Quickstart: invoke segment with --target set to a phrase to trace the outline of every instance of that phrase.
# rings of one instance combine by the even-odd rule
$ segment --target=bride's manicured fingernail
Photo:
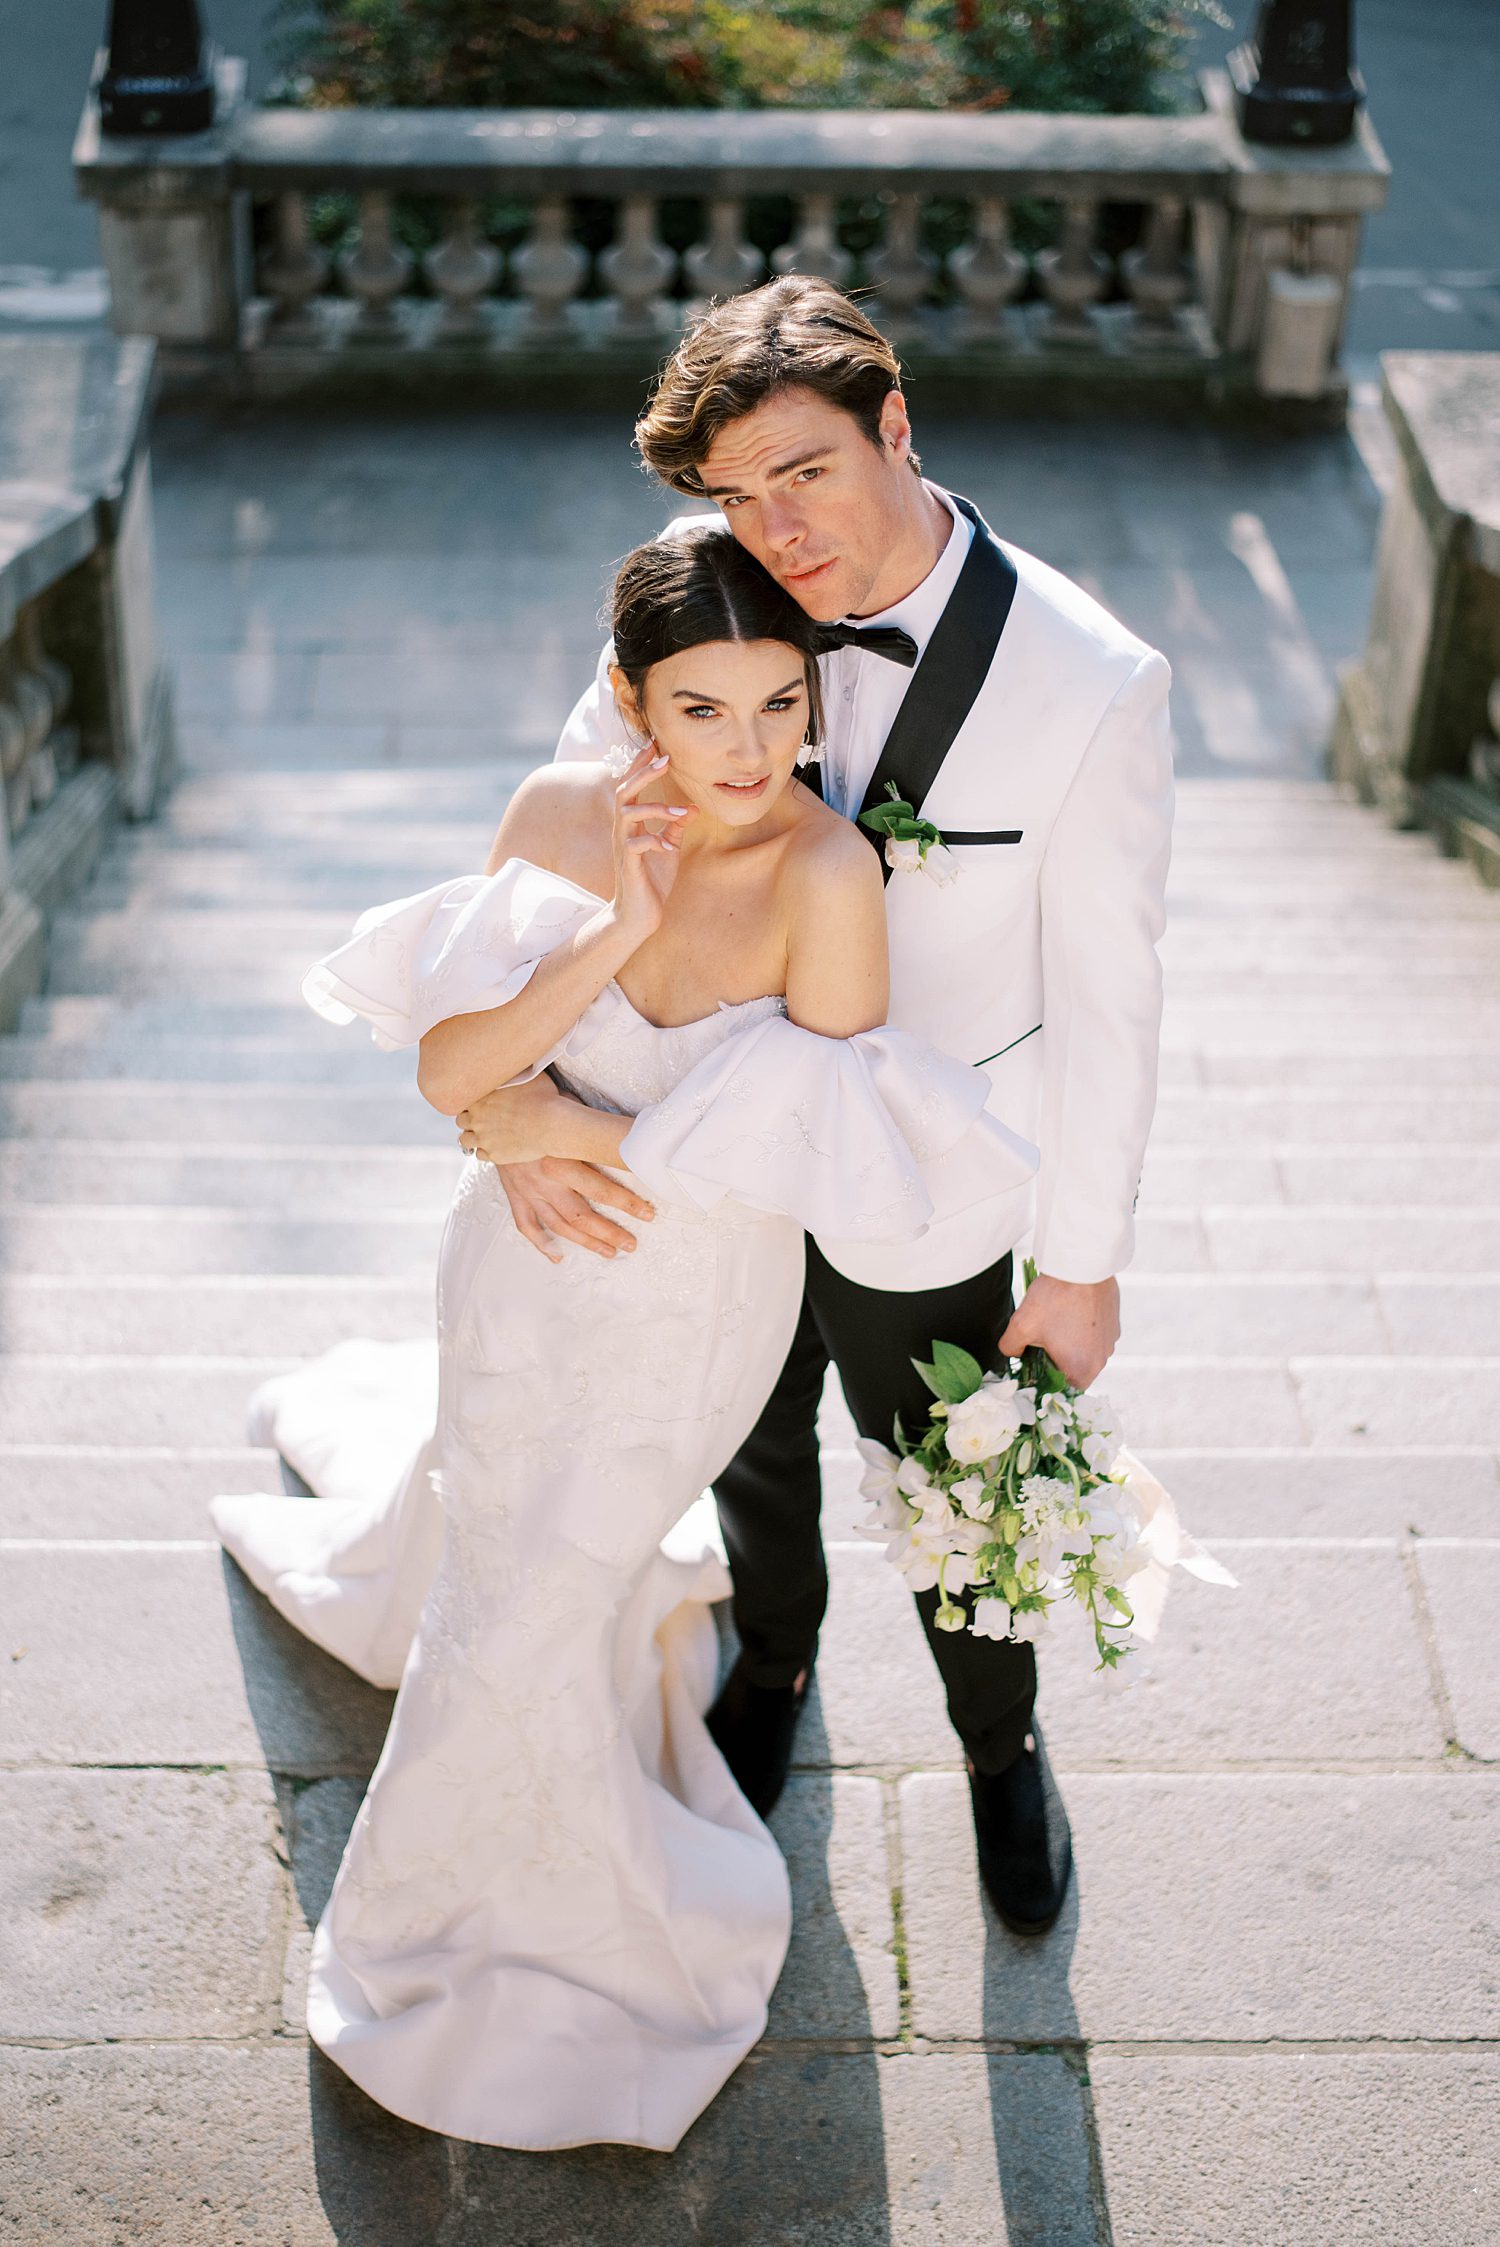
[[[653,760],[649,769],[658,770],[665,768],[670,761],[667,755],[663,754],[658,756]]]

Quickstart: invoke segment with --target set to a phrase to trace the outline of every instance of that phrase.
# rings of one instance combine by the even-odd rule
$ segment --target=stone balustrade
[[[148,340],[0,337],[0,1031],[13,1026],[23,1000],[39,989],[45,969],[45,919],[85,881],[106,830],[120,814],[144,817],[173,758],[169,678],[154,643],[150,468],[146,432],[155,347]]]
[[[454,367],[514,377],[522,394],[569,397],[594,374],[647,376],[695,304],[752,286],[773,270],[819,273],[861,290],[917,372],[954,375],[965,399],[1005,389],[1146,391],[1342,408],[1339,342],[1363,215],[1384,201],[1388,167],[1367,122],[1346,148],[1278,151],[1240,138],[1221,73],[1205,73],[1202,113],[1170,117],[900,112],[266,110],[244,101],[242,65],[221,66],[219,118],[208,132],[169,141],[102,137],[91,97],[74,153],[80,191],[97,200],[117,329],[160,339],[175,368],[269,388]],[[746,229],[748,203],[782,197],[791,221],[767,259]],[[336,194],[358,215],[335,255],[320,244],[317,207]],[[840,204],[880,214],[874,243],[857,257],[840,237]],[[613,240],[593,253],[580,238],[578,206],[613,209]],[[696,209],[696,239],[679,250],[662,238],[662,205]],[[1038,210],[1053,213],[1050,244],[1028,256],[1016,241],[1018,205],[1034,238]],[[494,207],[526,214],[521,237],[501,248],[485,228]],[[423,250],[402,215],[414,207],[441,213],[435,242]],[[926,218],[936,208],[958,241],[937,255]],[[1113,251],[1128,212],[1140,217],[1134,245]]]
[[[1500,886],[1500,353],[1398,351],[1382,355],[1383,405],[1395,441],[1392,483],[1385,495],[1367,646],[1359,659],[1343,668],[1330,759],[1335,776],[1386,808],[1399,824],[1433,826],[1448,849],[1468,855],[1486,881]]]

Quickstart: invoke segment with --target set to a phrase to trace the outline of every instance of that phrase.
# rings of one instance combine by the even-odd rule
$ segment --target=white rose
[[[994,1640],[1007,1640],[1011,1634],[1012,1611],[1004,1598],[992,1597],[981,1597],[974,1605],[973,1635]]]
[[[997,1456],[1007,1449],[1031,1416],[1022,1390],[1014,1378],[986,1374],[980,1388],[968,1398],[950,1407],[945,1438],[949,1454],[962,1464],[975,1464]]]
[[[945,844],[934,843],[929,845],[921,864],[926,875],[940,887],[946,888],[956,882],[960,870],[958,862]]]
[[[921,872],[922,864],[919,842],[915,839],[900,839],[888,835],[885,844],[885,860],[894,870],[902,872]]]

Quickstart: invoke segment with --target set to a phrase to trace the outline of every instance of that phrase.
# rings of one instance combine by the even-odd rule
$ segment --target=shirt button
[[[846,702],[851,702],[853,698],[853,690],[852,686],[846,686],[842,693]]]

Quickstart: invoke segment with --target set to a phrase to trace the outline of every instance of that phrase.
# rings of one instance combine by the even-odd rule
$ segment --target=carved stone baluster
[[[947,265],[963,300],[952,327],[953,340],[964,345],[1012,342],[1016,336],[1015,323],[1006,309],[1025,285],[1029,269],[1027,259],[1011,245],[1009,205],[1002,199],[986,198],[977,202],[972,239],[951,253]]]
[[[1183,250],[1184,203],[1179,199],[1164,199],[1151,209],[1143,243],[1125,254],[1121,263],[1133,309],[1129,332],[1131,348],[1147,350],[1173,348],[1184,341],[1178,312],[1191,293],[1191,281]]]
[[[17,622],[15,641],[16,667],[14,693],[24,718],[30,711],[28,749],[32,806],[40,806],[53,796],[60,781],[77,763],[77,727],[59,724],[72,696],[72,678],[67,666],[48,654],[42,644],[39,611],[33,605],[22,611]]]
[[[771,262],[776,273],[794,272],[822,276],[844,287],[853,269],[853,257],[838,244],[836,236],[836,198],[826,194],[813,194],[802,198],[796,229],[791,239],[774,251]]]
[[[306,196],[298,190],[279,194],[275,199],[275,238],[272,246],[259,263],[259,284],[271,301],[270,326],[277,340],[313,340],[319,332],[314,305],[328,284],[331,268],[329,257],[311,241]]]
[[[494,286],[502,265],[500,251],[480,235],[478,202],[467,198],[451,205],[441,242],[423,255],[423,271],[442,302],[433,330],[434,342],[471,342],[485,340],[491,331],[482,305]]]
[[[587,276],[588,254],[571,238],[569,209],[565,198],[550,198],[536,205],[532,232],[526,243],[511,256],[511,270],[517,287],[527,304],[520,330],[523,340],[548,342],[576,334],[579,322],[574,302]]]
[[[599,268],[612,296],[606,319],[611,332],[620,336],[651,336],[664,331],[671,315],[663,292],[675,274],[676,256],[656,237],[656,199],[645,196],[629,196],[622,201],[617,239],[600,255]]]
[[[1035,264],[1050,310],[1041,332],[1048,342],[1099,344],[1101,334],[1091,307],[1104,290],[1110,275],[1110,261],[1093,249],[1096,206],[1092,201],[1073,201],[1065,204],[1062,240],[1057,247],[1040,252]]]
[[[409,280],[413,265],[411,254],[395,242],[392,225],[393,213],[391,194],[382,190],[369,190],[359,197],[360,225],[358,241],[338,258],[339,270],[350,293],[358,300],[359,311],[350,331],[350,340],[388,343],[401,337],[401,326],[394,303]]]
[[[904,341],[924,334],[918,308],[930,292],[937,261],[920,247],[921,199],[913,193],[893,196],[882,246],[867,262],[878,293],[878,320],[885,331],[893,340]]]
[[[7,836],[14,837],[19,833],[31,811],[31,791],[28,761],[29,743],[27,722],[13,695],[11,660],[7,651],[0,651],[0,787],[3,791],[3,813]]]
[[[713,300],[722,300],[756,284],[764,267],[760,253],[743,238],[743,200],[716,198],[708,201],[705,239],[684,252],[683,265],[694,297],[688,311],[697,311]]]

